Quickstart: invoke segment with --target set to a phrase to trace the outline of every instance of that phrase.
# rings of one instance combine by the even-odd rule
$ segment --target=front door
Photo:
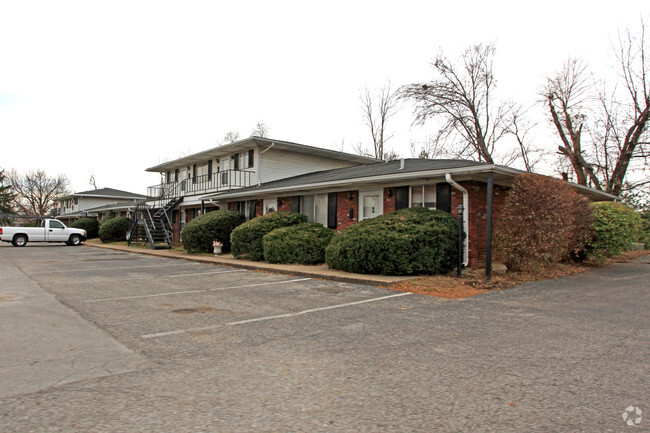
[[[375,217],[383,214],[383,206],[382,193],[381,189],[376,191],[366,191],[360,192],[359,197],[359,220],[361,220]]]

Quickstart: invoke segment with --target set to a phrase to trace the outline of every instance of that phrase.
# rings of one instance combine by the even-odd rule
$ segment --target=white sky
[[[144,170],[161,162],[216,146],[228,131],[239,131],[242,138],[249,136],[256,122],[263,121],[270,129],[269,137],[333,149],[345,142],[345,151],[352,152],[353,143],[370,143],[369,133],[363,124],[359,96],[364,87],[378,87],[390,80],[394,88],[404,84],[429,81],[433,76],[429,64],[441,47],[450,58],[474,43],[496,43],[495,73],[499,84],[499,96],[532,105],[546,75],[558,69],[569,56],[582,56],[597,74],[611,73],[611,46],[619,30],[639,28],[640,19],[650,16],[648,0],[511,2],[485,1],[441,2],[429,1],[207,1],[38,1],[0,0],[0,168],[23,171],[41,168],[51,174],[66,173],[75,191],[87,190],[90,171],[95,173],[98,187],[111,187],[141,193],[160,179]],[[396,134],[387,145],[410,158],[409,143],[431,132],[431,128],[411,127],[411,109],[406,105],[388,128]],[[534,133],[538,144],[553,147],[554,135],[542,126]],[[544,112],[538,108],[538,122],[545,124]]]

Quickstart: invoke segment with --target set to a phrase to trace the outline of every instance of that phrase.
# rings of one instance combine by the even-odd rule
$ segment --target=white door
[[[360,192],[359,197],[359,220],[376,217],[383,214],[383,206],[382,193],[381,189],[376,191],[366,191]]]
[[[277,211],[277,198],[273,199],[264,199],[263,204],[264,202],[264,214]]]

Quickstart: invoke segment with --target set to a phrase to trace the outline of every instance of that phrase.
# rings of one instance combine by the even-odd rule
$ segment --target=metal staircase
[[[172,245],[172,225],[170,216],[172,211],[183,201],[183,197],[170,199],[161,206],[157,206],[158,203],[162,204],[163,200],[161,198],[165,195],[161,194],[161,196],[153,200],[153,206],[143,202],[138,204],[132,218],[131,224],[127,238],[129,247],[132,242],[148,242],[152,249],[170,249]]]

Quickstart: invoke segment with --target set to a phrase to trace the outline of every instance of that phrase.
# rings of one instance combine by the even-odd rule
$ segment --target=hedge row
[[[227,252],[231,250],[231,234],[234,229],[245,221],[245,217],[241,213],[227,210],[218,210],[204,214],[193,219],[188,223],[184,227],[181,234],[181,240],[185,249],[189,252],[203,252],[208,253],[213,251],[213,241],[218,241],[222,243],[222,251]]]
[[[255,261],[259,261],[264,260],[264,254],[263,237],[275,229],[296,225],[307,222],[307,218],[305,215],[288,212],[273,212],[250,220],[240,225],[232,231],[231,238],[232,253],[235,258],[247,257]]]

